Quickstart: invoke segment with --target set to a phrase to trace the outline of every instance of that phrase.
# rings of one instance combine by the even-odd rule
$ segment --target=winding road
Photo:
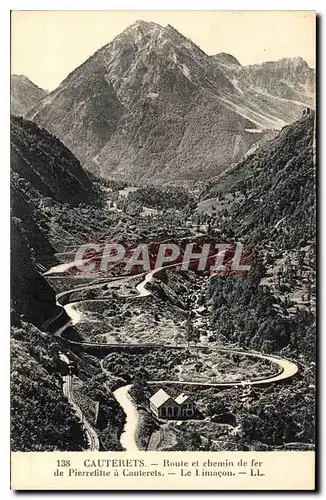
[[[151,384],[202,386],[221,388],[251,386],[264,386],[291,378],[298,372],[298,366],[290,360],[278,356],[217,347],[206,346],[196,346],[196,349],[207,349],[265,360],[278,366],[278,370],[276,374],[255,379],[238,382],[194,382],[164,380],[147,382]],[[60,293],[56,297],[57,305],[63,307],[70,318],[66,323],[55,331],[55,335],[69,344],[83,346],[94,346],[104,348],[111,348],[117,346],[139,348],[147,347],[158,348],[181,349],[186,347],[186,345],[175,346],[167,344],[148,343],[144,344],[112,344],[81,341],[74,341],[61,336],[68,327],[78,323],[81,316],[73,307],[76,301],[70,302],[64,300],[75,292],[103,287],[104,283],[90,285],[82,286]],[[126,421],[120,440],[123,447],[128,451],[134,451],[138,449],[135,439],[135,433],[138,421],[138,414],[129,394],[131,384],[121,387],[114,392],[115,398],[125,411]],[[99,441],[96,432],[89,423],[81,410],[74,400],[72,390],[72,375],[67,375],[64,379],[64,392],[70,403],[80,418],[90,444],[89,451],[99,450]],[[179,266],[181,264],[173,264],[136,275],[115,277],[107,282],[124,280],[144,276],[143,281],[136,286],[138,297],[146,297],[152,295],[151,291],[147,289],[147,285],[152,282],[155,275],[161,270]],[[45,277],[51,275],[51,270],[55,273],[64,272],[71,267],[71,264],[57,266],[44,273]],[[47,322],[47,327],[61,316],[59,312],[52,320]]]

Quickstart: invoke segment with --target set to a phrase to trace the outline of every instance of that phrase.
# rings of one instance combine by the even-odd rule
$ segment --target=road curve
[[[238,382],[211,382],[205,383],[201,382],[173,381],[169,380],[153,381],[147,382],[151,384],[202,386],[220,388],[225,388],[249,386],[264,386],[291,378],[298,372],[298,366],[291,361],[281,357],[252,352],[248,352],[225,348],[212,348],[208,346],[197,346],[196,349],[208,349],[266,360],[277,365],[278,369],[277,373],[257,379]],[[138,448],[135,440],[135,436],[138,420],[138,413],[130,397],[129,392],[131,385],[127,385],[119,388],[113,393],[117,401],[124,409],[126,414],[126,423],[120,439],[122,446],[128,451],[136,451]],[[80,417],[90,444],[90,451],[99,451],[99,442],[97,434],[87,420],[79,407],[73,398],[72,387],[72,380],[71,375],[67,375],[64,379],[64,392],[70,403]],[[62,333],[70,326],[76,323],[76,316],[68,321],[55,332],[56,336],[71,344],[82,346],[93,346],[107,348],[124,344],[105,344],[75,341],[62,337]],[[181,264],[172,264],[167,266],[152,270],[145,275],[143,281],[136,286],[136,288],[140,297],[146,297],[153,294],[146,287],[153,279],[156,273],[164,269],[176,267]],[[74,289],[59,293],[56,298],[58,305],[62,306],[61,302],[63,298],[69,296],[72,292],[85,289],[99,288],[103,286],[103,282],[100,284],[78,287]],[[140,349],[145,346],[156,348],[160,347],[172,349],[179,349],[187,346],[175,346],[159,344],[149,344],[125,344],[126,346]],[[61,315],[57,314],[50,322],[47,322],[47,327]],[[113,281],[118,281],[120,277],[115,277]],[[126,279],[126,276],[121,276],[120,279]],[[69,306],[69,302],[65,302],[65,306]],[[67,315],[69,312],[69,307],[67,307]]]
[[[286,380],[294,376],[298,371],[298,366],[294,363],[284,358],[281,358],[259,354],[249,353],[242,351],[229,350],[220,348],[218,348],[214,351],[223,352],[254,357],[269,361],[276,364],[278,367],[277,373],[272,375],[250,380],[246,380],[239,382],[220,382],[216,383],[210,382],[199,382],[177,381],[166,380],[154,381],[149,381],[148,383],[153,385],[157,384],[174,385],[203,386],[221,388],[226,388],[246,386],[255,386],[257,387]]]
[[[197,346],[196,349],[213,349],[217,351],[263,359],[276,364],[279,368],[276,374],[258,379],[238,382],[213,382],[209,383],[197,382],[192,382],[172,381],[168,380],[162,381],[151,381],[150,383],[154,384],[162,383],[172,385],[178,384],[204,386],[225,388],[226,387],[233,387],[246,385],[261,386],[285,380],[294,376],[298,371],[298,366],[288,359],[272,355],[267,355],[259,353],[223,348],[211,348],[208,346]],[[81,341],[75,341],[62,337],[62,333],[73,324],[71,320],[55,332],[55,335],[61,338],[70,344],[88,347],[94,346],[104,348],[117,347],[115,346],[139,348],[145,347],[179,349],[187,346],[175,346],[163,344],[150,343],[142,344],[118,344],[96,343]],[[179,264],[173,264],[167,266],[158,268],[147,273],[141,283],[136,286],[139,296],[144,297],[151,295],[151,293],[145,286],[152,281],[156,273],[164,269],[176,267]],[[65,292],[61,292],[57,297],[57,303],[64,296],[68,295],[75,291],[89,288],[84,286]],[[99,285],[92,285],[91,288],[103,286],[103,282]],[[123,279],[127,278],[123,275]]]

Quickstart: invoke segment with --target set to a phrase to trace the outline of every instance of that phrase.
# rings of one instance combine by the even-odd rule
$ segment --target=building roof
[[[163,389],[159,389],[150,399],[150,402],[157,408],[158,408],[164,404],[170,397]]]
[[[176,398],[175,399],[176,403],[180,405],[181,404],[182,404],[189,399],[189,396],[186,395],[182,393]]]

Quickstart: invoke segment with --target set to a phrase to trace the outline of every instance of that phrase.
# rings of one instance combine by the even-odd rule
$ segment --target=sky
[[[236,57],[242,65],[254,64],[269,60],[275,60],[285,57],[294,57],[301,56],[311,67],[315,67],[315,12],[311,11],[13,11],[11,18],[12,41],[11,46],[11,73],[26,76],[42,89],[53,90],[74,69],[81,64],[98,49],[110,41],[136,20],[153,21],[163,26],[170,24],[198,45],[209,55],[226,52]]]

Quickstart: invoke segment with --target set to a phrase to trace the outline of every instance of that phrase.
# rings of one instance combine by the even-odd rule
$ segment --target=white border
[[[102,0],[94,0],[90,2],[81,1],[75,2],[71,0],[59,0],[55,1],[51,0],[46,2],[39,0],[30,1],[27,6],[25,0],[16,0],[7,3],[11,10],[130,10],[132,11],[141,10],[223,10],[227,11],[232,10],[316,10],[321,12],[323,1],[311,1],[297,0],[294,2],[290,0],[269,0],[262,2],[255,0],[248,0],[244,2],[243,0],[230,0],[226,1],[202,0],[199,3],[191,0],[173,0],[158,1],[154,3],[147,0],[140,0],[136,3],[131,0],[112,0],[108,1]]]
[[[185,1],[171,0],[159,1],[154,4],[148,1],[141,1],[135,2],[123,0],[106,1],[95,0],[91,2],[64,0],[51,0],[46,2],[38,0],[28,2],[21,0],[14,1],[3,1],[0,8],[0,28],[2,62],[1,67],[2,72],[1,77],[1,154],[0,211],[2,236],[1,241],[1,249],[5,248],[5,256],[2,252],[2,264],[0,273],[1,295],[0,299],[1,313],[1,331],[1,379],[2,383],[1,400],[2,405],[1,418],[1,474],[0,478],[1,498],[7,499],[14,493],[9,491],[9,413],[4,413],[9,406],[9,384],[3,385],[9,380],[9,354],[5,348],[9,345],[8,339],[9,323],[9,174],[9,93],[10,89],[9,70],[10,31],[9,24],[9,10],[316,10],[323,18],[325,2],[320,0],[316,1],[303,1],[277,0],[260,2],[254,1],[229,0],[225,2],[208,0],[202,0],[198,3],[190,0]],[[323,201],[326,190],[322,161],[322,148],[324,141],[324,132],[322,127],[319,137],[319,173],[318,177],[319,187],[320,210],[319,214],[320,222],[320,247],[319,251],[321,268],[321,278],[319,284],[320,289],[325,281],[326,267],[322,267],[322,256],[326,255],[323,239],[326,223],[325,205]],[[322,316],[319,327],[320,368],[319,391],[319,398],[322,394],[322,381],[325,385],[325,370],[323,366],[326,361],[323,321]],[[325,57],[324,37],[320,36],[320,59],[318,63],[321,91],[322,69]],[[322,465],[322,453],[325,448],[325,436],[320,432],[322,447],[320,451],[320,473]],[[320,99],[318,114],[320,123],[324,115],[324,102]],[[320,410],[319,421],[321,426],[325,412],[325,400],[323,400]],[[321,294],[320,311],[326,310],[326,294]],[[231,498],[239,495],[218,493],[220,497]],[[63,499],[68,498],[68,493],[53,494]],[[122,498],[126,495],[109,493],[110,497]],[[30,493],[25,496],[39,498],[44,495]],[[168,494],[171,500],[177,499],[177,494]],[[92,498],[92,493],[83,494],[83,498]],[[286,494],[278,494],[279,498],[286,498]],[[192,497],[202,497],[199,493]],[[156,497],[163,497],[163,494],[157,494]],[[321,18],[320,27],[323,21]]]

